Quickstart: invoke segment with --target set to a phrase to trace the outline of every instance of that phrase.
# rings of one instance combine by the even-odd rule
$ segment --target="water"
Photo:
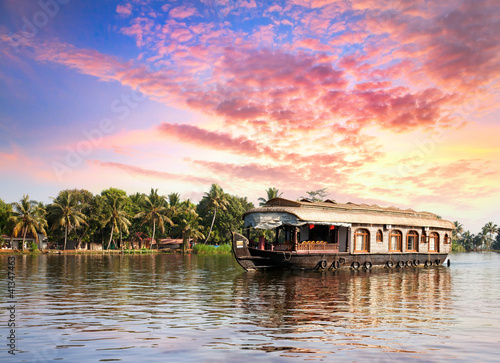
[[[0,362],[43,362],[47,361],[86,362],[112,361],[129,362],[245,362],[254,359],[265,362],[300,361],[355,361],[389,362],[403,359],[432,362],[445,360],[462,361],[498,361],[500,334],[500,255],[493,253],[451,255],[451,267],[418,268],[385,270],[324,272],[268,272],[246,273],[228,256],[134,255],[69,255],[15,256],[16,356],[8,353],[8,258],[0,255],[0,301],[2,305],[0,328]]]

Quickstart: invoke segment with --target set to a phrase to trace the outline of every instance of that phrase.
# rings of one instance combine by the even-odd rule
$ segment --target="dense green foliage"
[[[24,244],[26,236],[32,235],[38,243],[38,233],[46,234],[45,228],[47,224],[45,217],[46,212],[42,204],[29,199],[29,195],[23,195],[23,198],[18,202],[12,203],[13,212],[9,219],[13,224],[12,234],[15,238],[19,235],[23,237],[21,248]]]
[[[455,226],[452,237],[452,250],[456,252],[474,251],[483,250],[500,250],[500,230],[498,226],[492,222],[487,222],[480,232],[476,234],[473,234],[469,231],[464,231],[462,224],[458,222],[454,222]]]
[[[214,184],[197,205],[188,200],[182,200],[178,193],[172,193],[166,196],[159,195],[157,189],[151,189],[150,194],[138,193],[128,195],[124,190],[109,188],[96,195],[87,190],[73,189],[62,190],[47,207],[30,199],[26,196],[18,203],[7,204],[0,199],[0,232],[9,236],[14,233],[34,238],[37,231],[47,235],[50,246],[65,249],[70,240],[80,248],[84,242],[99,244],[106,248],[132,249],[132,245],[141,250],[160,246],[155,242],[165,238],[183,239],[183,250],[186,251],[191,243],[226,244],[231,241],[233,231],[243,231],[242,213],[254,206],[247,199],[226,194],[220,186]],[[218,253],[224,251],[226,247],[221,247]],[[21,215],[27,217],[22,220]]]
[[[12,213],[12,207],[11,205],[6,203],[1,199],[0,200],[0,234],[8,233],[9,219]]]

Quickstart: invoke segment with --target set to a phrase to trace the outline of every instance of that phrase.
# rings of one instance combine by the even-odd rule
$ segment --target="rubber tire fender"
[[[360,263],[358,261],[354,261],[351,265],[351,266],[354,270],[358,270],[360,266]]]
[[[335,270],[339,269],[340,265],[340,264],[338,260],[334,260],[336,261],[333,261],[330,267],[330,269],[335,269]]]
[[[390,260],[386,262],[386,266],[389,268],[393,268],[394,266],[394,262],[391,260]]]
[[[372,267],[372,263],[370,261],[366,261],[363,266],[365,266],[363,267],[367,270],[370,270]]]

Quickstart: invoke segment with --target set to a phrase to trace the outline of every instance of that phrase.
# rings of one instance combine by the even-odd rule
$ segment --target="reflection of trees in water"
[[[245,320],[252,321],[260,327],[277,329],[282,332],[301,331],[302,327],[314,325],[325,329],[332,328],[360,329],[368,327],[374,328],[380,325],[387,325],[404,329],[438,323],[441,315],[435,312],[445,309],[449,310],[451,277],[448,269],[444,268],[398,270],[343,271],[319,273],[315,272],[284,272],[244,273],[237,277],[234,283],[234,303],[246,313]]]

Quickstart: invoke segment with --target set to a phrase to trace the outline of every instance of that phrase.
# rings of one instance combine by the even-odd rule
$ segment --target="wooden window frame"
[[[429,238],[428,251],[431,252],[439,252],[439,247],[440,237],[438,233],[436,232],[432,232],[429,234]],[[431,239],[432,239],[435,238],[434,243],[434,249],[431,249]]]
[[[406,250],[409,252],[417,252],[418,250],[419,236],[418,232],[414,230],[411,230],[407,232],[406,245]],[[409,247],[409,241],[410,237],[414,237],[413,247],[411,250]]]
[[[376,242],[381,243],[383,243],[383,234],[382,230],[379,229],[376,234]],[[380,240],[379,238],[380,235]]]
[[[402,232],[399,230],[391,230],[390,234],[389,235],[389,251],[392,252],[402,252]],[[392,247],[392,238],[393,236],[397,236],[398,237],[397,248],[399,248],[395,250],[391,249]]]
[[[360,228],[355,231],[354,236],[354,252],[369,252],[369,250],[370,232],[366,229],[362,228]],[[363,236],[363,241],[362,246],[363,244],[364,249],[358,250],[357,237],[359,236]]]

